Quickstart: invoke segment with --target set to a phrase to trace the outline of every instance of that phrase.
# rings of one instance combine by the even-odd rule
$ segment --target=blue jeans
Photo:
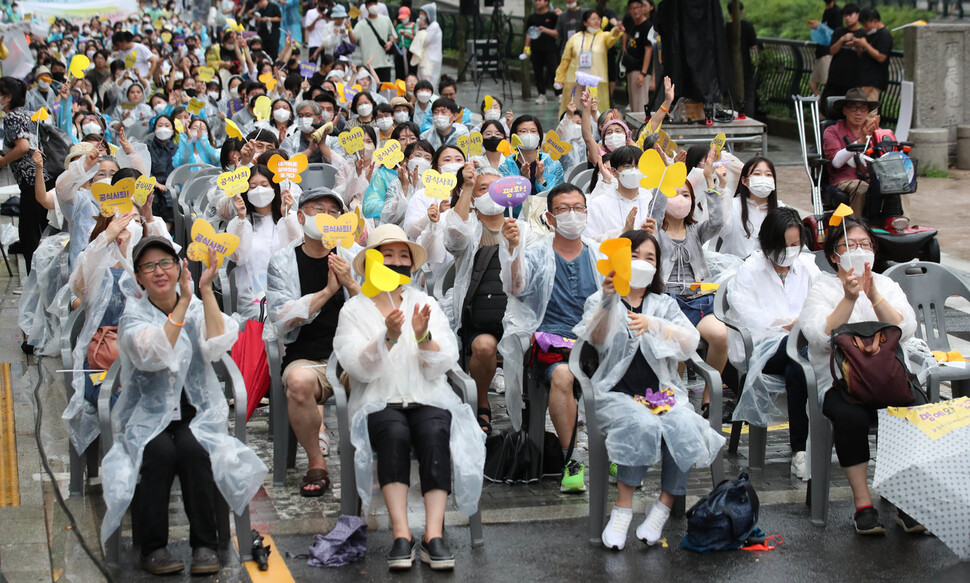
[[[685,495],[689,472],[681,470],[674,461],[664,441],[662,441],[661,480],[661,491],[676,495]],[[629,486],[635,487],[640,485],[648,470],[649,466],[630,466],[618,465],[617,472],[617,480]]]

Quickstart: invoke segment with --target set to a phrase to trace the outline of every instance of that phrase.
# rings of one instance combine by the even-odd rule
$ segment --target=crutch
[[[795,114],[804,166],[812,187],[811,197],[816,224],[816,242],[819,248],[824,241],[824,225],[823,216],[824,212],[821,194],[822,169],[828,162],[822,153],[818,96],[809,96],[791,95],[795,105]],[[813,138],[815,150],[814,154],[809,152],[804,121],[804,108],[808,104],[811,113]]]

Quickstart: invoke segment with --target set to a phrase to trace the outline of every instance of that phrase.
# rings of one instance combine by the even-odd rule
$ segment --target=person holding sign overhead
[[[610,110],[607,52],[621,37],[624,30],[622,24],[616,26],[606,33],[601,28],[601,17],[594,10],[587,10],[583,12],[582,21],[584,29],[570,37],[566,42],[560,63],[555,75],[555,87],[563,89],[558,115],[562,115],[573,96],[574,90],[582,91],[577,86],[577,73],[598,77],[599,81],[595,87],[600,113]]]
[[[456,502],[461,513],[469,516],[477,510],[482,484],[485,455],[484,435],[479,429],[470,407],[461,401],[448,384],[446,373],[458,360],[458,343],[438,302],[415,287],[376,280],[379,275],[409,281],[425,261],[425,249],[409,240],[400,227],[387,223],[374,230],[352,263],[357,274],[365,277],[364,292],[350,299],[341,311],[334,341],[335,353],[355,387],[350,393],[348,406],[351,423],[351,441],[356,451],[356,487],[365,510],[370,506],[373,484],[372,459],[377,454],[377,476],[390,518],[393,541],[387,564],[391,570],[409,569],[418,556],[433,569],[453,569],[455,560],[443,536],[446,503],[454,474]],[[409,528],[407,505],[412,447],[416,453],[426,516],[424,535],[419,544]]]
[[[330,240],[325,242],[319,226],[319,216],[324,214],[336,219],[344,212],[343,200],[329,189],[319,188],[304,192],[299,201],[297,217],[305,236],[278,251],[268,261],[266,294],[268,321],[272,327],[271,333],[284,344],[282,371],[270,371],[270,374],[281,374],[288,406],[290,424],[298,441],[307,453],[308,467],[300,488],[300,495],[306,497],[320,497],[331,484],[321,445],[322,419],[319,408],[334,392],[326,378],[326,362],[333,350],[338,315],[345,301],[358,293],[360,286],[353,277],[344,247]]]

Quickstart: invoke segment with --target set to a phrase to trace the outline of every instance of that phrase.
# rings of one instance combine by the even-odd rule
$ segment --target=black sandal
[[[327,469],[315,468],[308,470],[302,481],[299,494],[303,497],[321,497],[330,485],[330,479]],[[317,486],[317,489],[307,489],[308,486]]]
[[[486,434],[486,435],[490,435],[492,431],[491,418],[491,411],[489,407],[479,407],[477,411],[477,415],[480,425],[482,429]]]
[[[709,407],[710,403],[709,402],[707,403],[702,403],[701,406],[701,414],[704,419],[708,419],[709,417]]]

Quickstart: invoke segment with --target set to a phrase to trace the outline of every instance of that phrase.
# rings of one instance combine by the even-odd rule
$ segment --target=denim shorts
[[[676,300],[682,312],[691,322],[696,327],[701,320],[706,316],[714,313],[713,304],[714,306],[714,295],[710,294],[689,300],[686,299],[687,296],[680,296],[673,294],[668,294]]]

